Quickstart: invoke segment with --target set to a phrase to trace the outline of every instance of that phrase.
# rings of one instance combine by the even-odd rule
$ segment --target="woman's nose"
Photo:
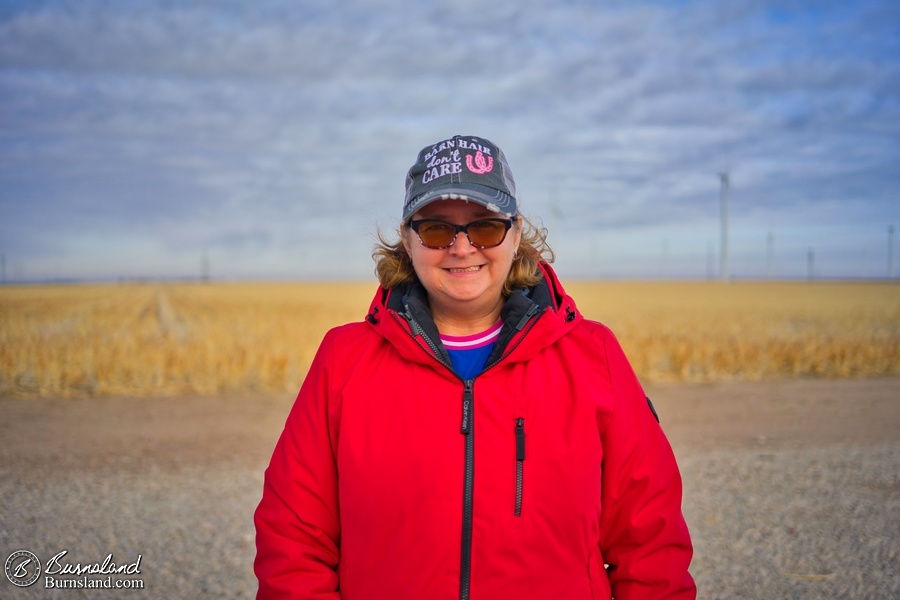
[[[478,249],[471,244],[467,234],[462,231],[458,231],[455,240],[449,249],[451,254],[458,255],[469,255]]]

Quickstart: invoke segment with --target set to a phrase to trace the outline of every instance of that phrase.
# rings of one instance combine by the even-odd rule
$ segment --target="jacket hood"
[[[553,269],[547,263],[540,263],[541,281],[535,286],[515,291],[506,301],[500,313],[504,326],[488,365],[504,360],[516,362],[527,360],[544,348],[552,344],[574,328],[583,318],[574,301],[565,291]],[[435,360],[447,366],[450,361],[438,339],[438,331],[433,321],[428,304],[427,293],[422,285],[417,282],[388,290],[379,286],[365,320],[407,359],[416,362],[435,364]]]

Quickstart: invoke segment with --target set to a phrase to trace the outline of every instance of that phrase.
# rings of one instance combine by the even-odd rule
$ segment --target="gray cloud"
[[[857,255],[861,230],[880,236],[887,222],[900,220],[897,207],[900,111],[897,9],[889,2],[638,2],[588,3],[401,3],[260,2],[122,3],[86,0],[75,4],[52,2],[0,2],[0,211],[0,251],[39,272],[47,260],[64,253],[74,276],[135,275],[128,265],[104,260],[104,274],[91,270],[89,235],[154,253],[160,271],[207,250],[216,264],[236,264],[234,275],[255,275],[246,253],[257,252],[268,274],[292,277],[332,270],[354,276],[369,275],[368,248],[375,227],[394,227],[407,166],[421,146],[454,133],[477,133],[501,143],[513,163],[526,211],[544,216],[558,240],[561,269],[591,275],[593,255],[583,250],[624,230],[622,274],[646,272],[645,250],[671,229],[671,255],[702,256],[717,233],[718,171],[732,171],[735,231],[751,237],[804,221],[846,228],[846,235],[831,241],[835,254]],[[355,232],[352,245],[332,233],[338,224]],[[312,246],[322,259],[296,258]],[[678,240],[688,230],[694,242]]]

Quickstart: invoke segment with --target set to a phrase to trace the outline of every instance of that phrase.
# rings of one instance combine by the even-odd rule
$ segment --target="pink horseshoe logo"
[[[483,174],[491,171],[493,167],[493,158],[489,155],[486,161],[482,152],[478,150],[474,157],[474,161],[475,165],[473,167],[473,155],[466,155],[466,163],[469,170],[474,173],[479,174]]]

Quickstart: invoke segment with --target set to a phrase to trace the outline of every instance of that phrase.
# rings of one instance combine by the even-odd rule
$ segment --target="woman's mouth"
[[[483,265],[475,265],[470,267],[460,268],[449,268],[444,269],[451,273],[464,273],[477,271],[481,269]]]

